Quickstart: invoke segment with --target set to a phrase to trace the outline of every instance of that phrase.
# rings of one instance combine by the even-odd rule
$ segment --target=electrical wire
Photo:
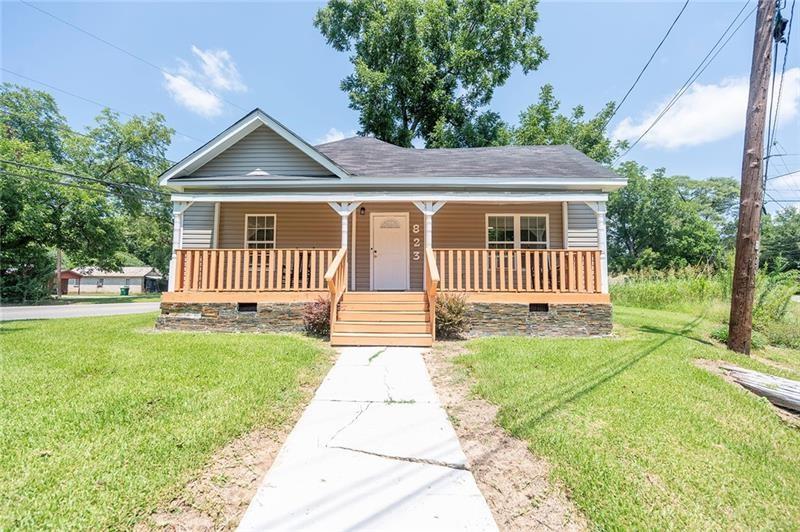
[[[125,187],[133,191],[153,194],[165,197],[171,196],[169,193],[150,188],[145,186],[128,183],[121,183],[88,176],[84,176],[68,172],[12,161],[0,159],[0,163],[12,165],[36,171],[47,172],[61,176],[76,179],[93,182],[116,188]]]
[[[670,100],[665,107],[647,128],[625,152],[618,156],[612,164],[615,164],[629,153],[642,140],[685,93],[688,89],[708,67],[725,47],[746,21],[750,18],[757,8],[755,7],[746,15],[725,40],[725,38],[728,33],[737,21],[750,2],[748,1],[742,7],[716,42],[681,87]],[[724,40],[721,46],[718,45]]]
[[[642,77],[644,73],[651,63],[657,53],[662,46],[680,18],[688,5],[690,0],[686,0],[682,7],[657,46],[656,47],[628,90],[620,101],[615,107],[611,115],[604,124],[602,129],[605,129],[625,102]]]
[[[148,66],[157,70],[165,75],[172,76],[173,74],[152,62],[109,41],[62,18],[32,3],[25,0],[18,0],[23,4],[44,14],[94,39]],[[225,99],[212,91],[209,91],[221,100],[242,111],[250,111]]]
[[[0,67],[1,70],[25,80],[32,82],[81,100],[86,102],[103,108],[107,108],[120,114],[134,119],[137,115],[132,114],[83,96],[77,94],[36,79],[23,75],[4,67]],[[198,142],[203,142],[199,139],[191,136],[175,129],[175,132],[188,139]]]

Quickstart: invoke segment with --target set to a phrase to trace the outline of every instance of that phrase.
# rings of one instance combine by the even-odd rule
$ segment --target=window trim
[[[545,222],[546,238],[544,244],[546,249],[550,249],[550,233],[549,214],[545,213],[530,213],[526,212],[518,213],[490,213],[486,212],[485,217],[484,234],[485,248],[489,250],[489,217],[513,217],[514,238],[513,245],[513,249],[521,249],[521,217],[545,217]]]
[[[248,222],[250,217],[273,217],[273,233],[272,248],[265,248],[268,249],[277,249],[277,215],[274,213],[249,213],[245,215],[243,241],[243,249],[266,249],[264,248],[249,248],[249,244],[250,242],[247,237],[248,227]],[[259,242],[262,243],[269,243],[270,241]],[[259,241],[252,241],[255,243]]]

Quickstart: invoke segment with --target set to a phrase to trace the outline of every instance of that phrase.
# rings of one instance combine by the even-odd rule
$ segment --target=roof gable
[[[201,176],[250,175],[289,175],[346,177],[347,173],[328,158],[277,121],[259,109],[255,109],[216,137],[160,175],[160,184],[165,185],[171,178],[192,175]]]

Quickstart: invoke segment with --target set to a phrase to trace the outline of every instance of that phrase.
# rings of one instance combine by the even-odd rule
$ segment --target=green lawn
[[[154,314],[100,318],[0,323],[0,529],[94,529],[129,528],[161,501],[169,500],[220,446],[257,426],[279,426],[308,395],[300,386],[317,383],[330,362],[322,343],[286,335],[153,333]]]
[[[757,529],[796,530],[800,528],[800,431],[783,422],[766,402],[694,365],[694,359],[725,359],[738,365],[776,372],[748,358],[731,353],[706,339],[714,324],[682,313],[615,307],[616,338],[568,340],[510,338],[477,340],[469,343],[470,353],[459,359],[476,379],[476,392],[500,407],[498,422],[515,435],[528,441],[532,451],[553,463],[553,475],[567,487],[573,499],[595,526],[601,529]],[[789,377],[800,378],[800,358],[797,351],[783,351],[779,361],[796,369],[778,372]]]

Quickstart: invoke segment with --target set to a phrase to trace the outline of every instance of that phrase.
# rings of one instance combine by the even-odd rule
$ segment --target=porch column
[[[173,231],[172,252],[169,266],[168,291],[173,292],[175,288],[177,271],[177,250],[182,248],[183,224],[183,214],[188,207],[193,203],[191,202],[173,202]]]
[[[566,250],[569,246],[569,206],[569,202],[562,202],[562,248]]]
[[[606,294],[609,290],[608,285],[608,271],[607,248],[606,219],[606,202],[597,202],[597,207],[595,211],[596,215],[596,221],[598,236],[598,244],[600,249],[601,271],[601,281],[602,293]]]
[[[329,206],[339,214],[341,219],[341,248],[346,249],[348,248],[348,228],[349,215],[360,205],[360,202],[328,202]]]
[[[413,204],[421,211],[424,216],[425,228],[424,238],[425,248],[432,248],[432,216],[445,205],[444,201],[435,202],[429,201],[419,202],[421,201],[417,201]],[[425,262],[427,259],[427,252],[423,257],[423,268],[425,268]]]

